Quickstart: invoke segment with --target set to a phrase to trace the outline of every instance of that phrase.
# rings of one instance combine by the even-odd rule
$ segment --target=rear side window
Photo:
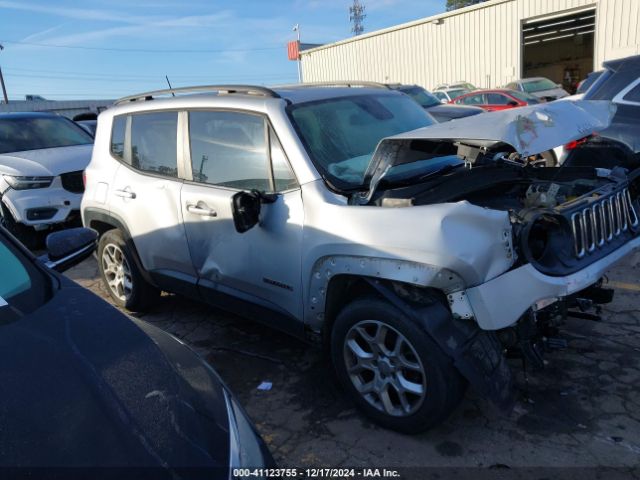
[[[111,138],[110,149],[111,154],[118,159],[124,160],[124,148],[126,125],[127,116],[118,116],[113,119]]]
[[[479,95],[473,95],[466,97],[462,98],[459,103],[462,103],[468,105],[474,105],[485,104],[484,97],[485,96],[481,94]]]
[[[189,128],[191,152],[192,174],[194,181],[243,190],[255,189],[263,191],[271,190],[269,155],[267,139],[267,125],[265,119],[261,116],[238,112],[210,111],[189,112]]]
[[[131,166],[142,171],[172,177],[177,177],[177,122],[178,116],[177,112],[156,112],[132,115],[131,128]]]

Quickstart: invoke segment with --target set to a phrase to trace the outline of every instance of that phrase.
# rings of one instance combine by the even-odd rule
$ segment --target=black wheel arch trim
[[[145,281],[154,286],[158,287],[152,276],[143,266],[138,253],[132,236],[123,219],[116,214],[110,212],[105,210],[93,207],[90,207],[83,210],[83,222],[85,226],[92,228],[92,222],[96,221],[113,226],[113,228],[121,231],[124,237],[125,242],[127,246],[132,253],[134,262]],[[104,233],[97,229],[101,235]]]
[[[471,384],[477,391],[488,398],[500,408],[509,411],[515,406],[515,390],[511,371],[502,352],[502,347],[494,333],[482,330],[472,321],[455,319],[446,305],[436,299],[428,304],[401,297],[396,291],[377,279],[365,278],[366,282],[380,295],[403,313],[431,338],[452,361],[458,370]]]

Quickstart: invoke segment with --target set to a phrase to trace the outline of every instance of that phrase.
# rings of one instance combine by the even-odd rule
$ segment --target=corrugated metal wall
[[[600,65],[603,60],[639,53],[640,35],[640,0],[494,0],[480,5],[428,18],[332,44],[302,54],[303,81],[365,80],[392,83],[415,83],[433,89],[437,84],[459,80],[467,80],[480,87],[503,85],[519,77],[521,70],[521,54],[520,39],[522,22],[533,17],[542,17],[564,11],[597,6],[597,28],[595,42],[595,65]]]

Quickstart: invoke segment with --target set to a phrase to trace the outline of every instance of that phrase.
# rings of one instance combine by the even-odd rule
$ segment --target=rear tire
[[[143,311],[149,308],[158,297],[161,292],[145,280],[134,258],[134,254],[128,246],[120,230],[114,229],[106,232],[100,239],[98,246],[97,256],[100,274],[104,285],[113,301],[119,306],[132,311]]]
[[[394,306],[375,297],[367,296],[356,300],[346,306],[337,316],[331,335],[331,359],[339,381],[361,410],[376,422],[384,427],[405,433],[419,433],[442,422],[460,402],[466,388],[466,383],[449,358],[428,335]]]

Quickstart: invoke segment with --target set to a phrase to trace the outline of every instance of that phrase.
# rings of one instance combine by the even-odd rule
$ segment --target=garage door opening
[[[566,15],[556,16],[542,20],[537,19],[524,22],[522,26],[522,40],[523,64],[522,78],[542,76],[562,85],[569,93],[575,93],[578,82],[585,78],[587,74],[593,71],[594,57],[594,43],[596,16],[595,8]]]

